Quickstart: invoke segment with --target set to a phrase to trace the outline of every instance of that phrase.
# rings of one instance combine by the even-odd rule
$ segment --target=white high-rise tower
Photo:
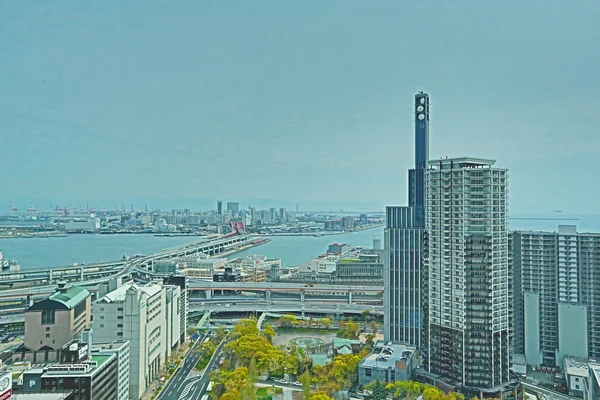
[[[452,388],[475,395],[482,393],[495,394],[509,388],[509,352],[510,348],[509,327],[508,213],[508,171],[494,166],[495,161],[475,158],[456,158],[429,162],[426,174],[424,276],[426,298],[425,337],[429,354],[428,371],[438,375]]]

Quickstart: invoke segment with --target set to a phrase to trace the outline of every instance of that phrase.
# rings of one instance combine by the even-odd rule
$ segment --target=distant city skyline
[[[511,213],[521,214],[559,210],[572,214],[596,214],[600,190],[588,183],[600,153],[600,115],[600,99],[599,2],[584,0],[574,3],[541,1],[491,3],[474,1],[450,2],[345,1],[280,3],[275,1],[99,3],[60,0],[55,2],[4,2],[0,19],[0,140],[3,167],[0,176],[0,211],[11,201],[21,208],[37,203],[41,209],[53,204],[150,205],[197,208],[189,199],[232,199],[245,208],[252,198],[268,199],[258,207],[325,208],[360,208],[384,210],[386,205],[406,204],[407,170],[413,163],[413,113],[410,100],[417,90],[426,91],[433,97],[431,158],[472,156],[491,157],[510,170]],[[397,185],[388,179],[398,175]]]

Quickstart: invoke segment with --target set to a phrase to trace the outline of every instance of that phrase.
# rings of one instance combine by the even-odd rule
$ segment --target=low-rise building
[[[340,255],[344,253],[347,249],[347,244],[342,244],[334,243],[328,246],[328,254]]]
[[[90,293],[82,287],[70,286],[64,282],[60,282],[56,292],[47,298],[35,303],[25,311],[25,341],[13,354],[12,358],[13,362],[26,361],[36,363],[57,361],[62,347],[75,338],[85,329],[91,325],[91,302]]]
[[[416,347],[403,344],[393,344],[389,342],[378,341],[373,347],[372,352],[361,361],[359,365],[359,385],[363,386],[371,382],[378,380],[383,383],[392,383],[398,381],[406,381],[411,379],[414,368],[416,367],[417,359],[415,355]]]
[[[66,232],[97,232],[100,228],[100,219],[94,216],[92,216],[87,219],[83,221],[78,220],[67,222],[64,225]]]
[[[69,343],[62,349],[60,363],[54,364],[41,368],[35,368],[24,372],[24,378],[23,393],[41,392],[50,393],[72,391],[76,399],[83,400],[112,400],[117,398],[117,358],[115,354],[107,355],[90,355],[87,343],[75,341]]]
[[[588,369],[588,378],[584,382],[585,387],[584,396],[584,400],[600,400],[600,364],[594,362],[590,362]]]
[[[581,358],[569,357],[568,356],[563,358],[564,370],[563,368],[568,390],[570,395],[579,397],[583,397],[585,392],[584,381],[588,379],[588,360],[586,360]]]

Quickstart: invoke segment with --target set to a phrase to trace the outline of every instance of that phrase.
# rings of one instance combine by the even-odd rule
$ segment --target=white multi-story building
[[[560,225],[557,232],[535,232],[531,231],[515,232],[511,233],[511,258],[514,287],[514,300],[515,352],[524,354],[529,365],[563,366],[564,356],[596,359],[600,359],[600,233],[578,233],[574,225]]]
[[[180,273],[191,278],[208,279],[212,280],[213,275],[216,271],[224,269],[228,262],[227,258],[208,258],[208,256],[189,256],[185,257],[177,258],[177,266]]]
[[[508,232],[507,225],[508,203],[508,171],[494,166],[495,161],[475,158],[456,158],[429,162],[426,177],[425,226],[426,232],[424,255],[425,285],[427,293],[425,339],[429,354],[428,371],[436,375],[452,389],[475,395],[495,395],[509,389],[509,319]]]
[[[150,383],[159,376],[159,372],[172,348],[179,340],[180,335],[181,311],[174,308],[180,308],[181,302],[174,300],[180,296],[180,290],[179,286],[164,285],[160,283],[152,283],[142,286],[130,282],[102,296],[93,306],[93,325],[94,339],[98,342],[111,342],[115,340],[130,341],[129,397],[133,399],[139,399]]]
[[[108,355],[115,354],[117,358],[117,400],[125,400],[129,399],[129,374],[130,352],[129,341],[115,341],[108,343],[93,343],[91,349],[91,355]]]
[[[69,232],[77,232],[81,231],[90,232],[96,232],[100,227],[100,219],[92,215],[87,220],[83,221],[70,221],[65,223],[65,230]]]

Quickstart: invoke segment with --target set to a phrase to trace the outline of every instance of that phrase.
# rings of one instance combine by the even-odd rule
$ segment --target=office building
[[[62,392],[66,395],[71,391],[75,399],[84,400],[109,400],[117,399],[117,358],[115,354],[105,355],[91,355],[87,343],[72,341],[65,345],[61,351],[60,362],[43,368],[34,368],[23,372],[23,394],[36,393],[37,398],[44,398],[39,393],[51,393]]]
[[[130,282],[102,296],[94,305],[93,310],[94,315],[93,328],[94,339],[99,342],[130,341],[129,396],[133,399],[139,399],[150,383],[158,377],[167,357],[171,353],[171,348],[177,344],[180,336],[181,310],[174,311],[173,306],[179,304],[176,293],[167,293],[172,290],[179,291],[180,287],[167,286],[159,282],[153,282],[143,286]],[[166,303],[170,297],[170,303]]]
[[[514,287],[513,311],[515,331],[514,344],[515,352],[525,355],[527,364],[561,367],[565,356],[596,359],[600,358],[600,234],[588,233],[578,233],[574,225],[560,225],[557,232],[512,232],[511,237],[511,258]]]
[[[460,391],[467,395],[502,397],[502,393],[517,384],[509,378],[509,367],[508,240],[507,220],[508,208],[508,173],[506,169],[494,167],[495,161],[473,158],[456,158],[429,162],[426,174],[425,228],[427,232],[423,261],[427,276],[426,280],[428,293],[426,338],[429,355],[428,372],[437,375],[447,389]]]
[[[407,343],[414,346],[422,347],[424,318],[423,314],[422,271],[423,228],[416,226],[414,207],[395,207],[387,206],[386,211],[386,227],[384,233],[385,246],[384,259],[384,303],[386,307],[384,315],[384,339],[396,343]]]
[[[115,400],[125,400],[129,399],[129,370],[130,356],[129,341],[115,341],[108,343],[93,343],[91,349],[92,357],[103,356],[107,356],[116,355],[116,374],[117,378],[116,387],[116,396]]]
[[[419,92],[415,95],[414,108],[415,130],[415,167],[409,170],[408,207],[387,207],[386,216],[384,263],[384,335],[385,339],[394,342],[408,343],[421,348],[426,352],[426,344],[423,340],[423,329],[425,318],[423,307],[427,297],[423,295],[422,258],[424,238],[424,224],[425,174],[429,153],[429,137],[430,103],[428,93]],[[361,221],[367,222],[368,218],[361,215]]]
[[[179,344],[183,344],[186,340],[188,325],[189,300],[188,295],[188,277],[181,275],[171,275],[163,279],[165,284],[171,286],[178,286],[180,289],[179,303],[180,311],[179,310],[180,318],[180,324],[179,329],[180,333]]]
[[[13,362],[28,361],[35,363],[53,362],[57,361],[62,347],[75,338],[85,329],[91,325],[91,303],[90,294],[86,289],[75,286],[70,286],[64,282],[60,282],[56,292],[47,298],[32,305],[25,312],[25,336],[23,345],[16,350],[13,355]]]
[[[223,210],[222,208],[223,202],[221,201],[217,201],[217,214],[220,215],[221,215]]]
[[[429,94],[422,92],[415,94],[414,114],[415,112],[415,168],[409,170],[409,206],[415,208],[415,226],[421,227],[424,225],[425,215],[424,203],[425,199],[425,173],[429,159],[429,132],[430,110]]]
[[[286,222],[288,217],[286,208],[280,208],[279,215],[280,222]]]
[[[238,215],[239,211],[239,202],[228,202],[227,205],[227,211],[229,211],[232,217],[236,217]]]

